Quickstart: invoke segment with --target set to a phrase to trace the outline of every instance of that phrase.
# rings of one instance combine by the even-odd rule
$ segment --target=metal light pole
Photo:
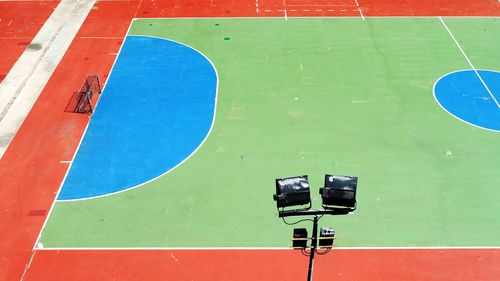
[[[346,215],[355,210],[354,208],[334,208],[336,209],[313,210],[299,210],[283,211],[279,211],[278,216],[281,218],[295,216],[313,216],[313,231],[311,239],[311,248],[309,258],[308,274],[307,281],[312,281],[312,278],[314,266],[314,262],[315,254],[317,250],[318,242],[318,222],[320,217],[324,215]]]
[[[313,268],[314,264],[314,258],[316,250],[317,244],[317,230],[318,220],[318,216],[316,215],[313,220],[313,232],[311,250],[309,262],[308,273],[308,281],[312,281]]]
[[[277,204],[279,218],[298,216],[313,216],[313,231],[311,239],[311,246],[309,256],[308,276],[306,281],[312,281],[315,255],[318,247],[318,222],[321,217],[325,215],[346,215],[352,212],[356,209],[356,200],[355,198],[358,178],[354,177],[325,175],[325,187],[319,189],[323,200],[323,209],[319,210],[310,209],[311,205],[309,190],[308,177],[304,176],[281,179],[276,179],[276,193],[273,197]],[[304,250],[307,249],[307,237],[295,239],[304,241],[297,248]],[[285,207],[301,206],[308,205],[306,208],[300,209],[285,210]],[[328,237],[332,239],[331,246],[327,244],[329,250],[333,244],[333,236],[325,235],[322,230],[321,234],[323,238]],[[303,228],[304,236],[297,236],[302,237],[307,236],[307,231]],[[299,231],[303,229],[295,229]],[[324,241],[320,245],[324,245]]]

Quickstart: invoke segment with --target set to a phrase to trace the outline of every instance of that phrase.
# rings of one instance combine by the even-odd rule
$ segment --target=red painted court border
[[[220,1],[214,0],[210,1],[188,0],[179,1],[163,0],[149,1],[142,1],[137,13],[137,17],[145,18],[168,17],[255,17],[280,16],[285,17],[284,11],[277,11],[286,9],[289,13],[293,8],[285,6],[288,1],[278,0],[232,0]],[[495,0],[442,0],[438,1],[433,0],[410,1],[406,0],[357,0],[358,5],[365,16],[500,16],[500,2]],[[303,17],[316,16],[360,16],[359,12],[356,12],[356,0],[331,0],[327,2],[333,4],[337,3],[344,4],[352,2],[352,7],[332,8],[333,12],[328,11],[328,6],[316,7],[314,1],[308,0],[301,1],[292,0],[294,5],[305,3],[289,16]],[[257,13],[257,4],[264,5],[260,8],[263,12]],[[326,4],[324,0],[319,0],[319,4]],[[266,9],[271,11],[265,13]]]
[[[30,281],[41,280],[71,280],[75,281],[86,280],[146,280],[150,281],[163,280],[216,280],[220,281],[249,280],[306,280],[308,260],[297,251],[287,250],[63,250],[42,250],[36,252],[32,265],[25,279]],[[500,275],[500,249],[343,249],[335,249],[327,255],[316,257],[313,280],[359,281],[398,280],[420,281],[437,280],[444,281],[497,280]]]

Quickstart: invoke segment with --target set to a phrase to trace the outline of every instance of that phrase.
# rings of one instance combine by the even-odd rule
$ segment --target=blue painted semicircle
[[[440,78],[436,83],[434,87],[434,95],[439,104],[449,113],[459,119],[469,124],[492,131],[500,131],[500,108],[497,102],[500,102],[500,72],[485,70],[478,70],[478,74],[473,70],[463,70],[448,74]],[[489,92],[478,76],[479,75],[490,90]]]
[[[105,88],[60,192],[57,200],[72,200],[92,198],[122,191],[145,183],[171,170],[187,159],[200,147],[208,135],[213,123],[215,113],[217,88],[217,74],[215,68],[207,58],[197,51],[185,45],[164,39],[141,36],[127,36]]]

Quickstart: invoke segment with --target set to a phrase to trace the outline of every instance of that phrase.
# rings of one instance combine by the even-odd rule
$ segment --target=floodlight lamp
[[[335,230],[332,228],[322,228],[324,227],[320,228],[320,232],[319,243],[318,243],[320,248],[332,248],[334,243]]]
[[[324,188],[320,188],[320,192],[322,199],[323,207],[327,209],[344,208],[355,208],[356,204],[356,193],[358,177],[329,175],[327,174],[325,177],[325,184]]]
[[[307,229],[305,228],[297,228],[293,230],[293,232],[292,245],[293,249],[306,249],[307,247],[308,236]]]
[[[273,199],[277,202],[277,207],[280,208],[288,207],[292,206],[305,205],[309,204],[310,209],[310,193],[308,179],[307,175],[303,176],[284,178],[280,179],[276,179],[276,194],[273,195]]]

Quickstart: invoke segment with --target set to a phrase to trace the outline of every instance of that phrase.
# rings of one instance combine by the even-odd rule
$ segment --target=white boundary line
[[[440,103],[436,96],[436,92],[435,89],[437,85],[437,84],[442,78],[451,74],[457,73],[460,72],[471,71],[471,69],[461,69],[463,70],[459,70],[447,73],[443,75],[435,81],[434,85],[433,86],[433,95],[436,102],[442,109],[453,117],[460,121],[461,121],[467,124],[481,129],[490,131],[495,132],[500,132],[500,130],[496,130],[479,126],[475,124],[471,123],[460,118],[449,111]],[[486,71],[500,73],[500,71],[489,70],[483,69],[479,69],[479,71]]]
[[[287,19],[287,11],[289,10],[292,12],[322,12],[335,12],[335,10],[331,9],[311,9],[313,8],[305,9],[290,9],[284,8],[286,9],[264,9],[263,11],[267,13],[276,12],[284,12],[285,19]],[[349,10],[340,10],[340,12],[360,12],[361,17],[363,20],[365,19],[363,15],[360,10],[356,8],[357,9]],[[314,17],[309,17],[312,18],[335,18],[337,17],[329,16],[318,16]],[[305,17],[292,16],[292,18],[303,18]],[[276,18],[274,17],[270,17],[264,16],[260,18]],[[351,15],[351,18],[360,18],[358,17],[352,17]],[[341,18],[343,17],[339,17],[337,18]],[[344,17],[347,18],[349,17]]]
[[[292,248],[284,247],[105,247],[101,248],[97,247],[76,247],[74,248],[70,247],[52,248],[40,248],[36,250],[48,251],[75,250],[79,251],[106,250],[121,250],[125,251],[130,250],[138,251],[143,250],[177,250],[181,251],[198,250],[288,250]]]
[[[211,60],[204,54],[198,50],[190,46],[183,43],[177,41],[159,37],[146,35],[128,35],[128,37],[145,37],[163,40],[173,42],[186,47],[198,53],[204,57],[211,65],[215,72],[216,76],[216,84],[214,106],[214,111],[210,128],[205,137],[195,150],[184,159],[175,166],[160,174],[155,177],[134,186],[129,187],[125,189],[110,193],[102,195],[84,198],[79,199],[59,200],[55,200],[62,203],[67,202],[81,201],[95,199],[109,196],[114,195],[134,189],[140,187],[149,183],[171,172],[183,164],[193,156],[204,144],[210,135],[214,126],[216,117],[218,97],[219,77],[217,70],[215,66]]]
[[[88,128],[90,124],[91,120],[89,120],[81,137],[78,145],[73,155],[71,162],[70,162],[65,175],[61,183],[54,199],[47,215],[43,224],[33,247],[33,249],[36,249],[39,241],[41,237],[43,231],[46,226],[49,219],[54,209],[56,202],[58,202],[57,198],[58,198],[64,184],[71,168],[74,162],[74,160],[79,150]],[[132,25],[133,19],[129,25],[127,32],[123,38],[123,43],[120,47],[118,53],[120,53],[125,42],[126,37]],[[114,69],[118,56],[114,60],[110,73],[110,77]],[[104,93],[106,86],[107,82],[103,88],[101,92]],[[99,103],[99,99],[95,106],[96,109]]]
[[[287,13],[287,9],[286,0],[283,0],[284,12],[285,19],[287,22],[288,18]]]
[[[359,12],[361,17],[362,17],[363,20],[365,20],[365,18],[361,10],[358,0],[355,0],[356,6]]]
[[[454,36],[446,24],[440,16],[439,19],[447,31],[449,35],[450,35],[457,46],[477,76],[488,92],[489,94],[493,99],[499,109],[500,109],[500,104],[492,93],[489,88],[480,75],[477,70],[468,57]]]
[[[36,254],[36,251],[34,250],[32,250],[32,253],[29,259],[29,260],[25,266],[23,273],[22,273],[20,281],[23,281],[25,277],[26,274],[31,266],[32,263]]]
[[[69,247],[62,247],[58,248],[40,248],[36,250],[43,251],[99,251],[103,250],[110,251],[130,251],[153,250],[180,251],[223,251],[246,250],[250,251],[259,250],[293,250],[292,248],[286,247],[125,247],[121,248],[117,247],[105,247],[101,248],[97,247],[77,247],[73,248]],[[482,250],[480,249],[489,250],[500,250],[500,246],[424,246],[420,247],[414,246],[387,246],[385,247],[333,247],[333,250]]]

